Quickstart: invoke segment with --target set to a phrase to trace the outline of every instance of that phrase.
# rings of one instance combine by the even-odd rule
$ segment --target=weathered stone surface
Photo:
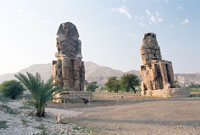
[[[142,46],[140,47],[140,51],[143,65],[142,65],[140,69],[140,73],[143,79],[143,81],[141,85],[141,89],[142,89],[141,95],[152,96],[169,97],[178,96],[186,95],[188,96],[189,91],[188,89],[184,89],[182,95],[181,93],[181,89],[179,90],[176,88],[175,90],[174,79],[174,74],[172,64],[170,61],[162,60],[161,52],[157,42],[156,35],[157,34],[151,33],[145,33],[143,39]]]
[[[188,97],[190,94],[190,90],[189,92],[188,88],[171,88],[167,89],[155,90],[153,90],[151,94],[153,94],[150,96],[159,97]]]
[[[85,74],[84,63],[82,60],[81,47],[81,42],[79,39],[79,35],[77,29],[75,25],[69,22],[65,23],[60,24],[57,34],[57,47],[58,51],[55,55],[57,59],[57,61],[53,61],[53,75],[56,86],[62,86],[65,88],[69,88],[74,91],[83,91],[84,89]]]
[[[73,102],[82,103],[86,103],[86,100],[88,104],[89,103],[92,101],[93,96],[92,92],[78,91],[65,91],[61,93],[57,95],[56,94],[56,98],[62,97],[63,98],[67,98],[65,99],[72,100]],[[67,102],[69,102],[64,100],[58,99],[54,99],[53,101],[58,103]]]
[[[58,52],[59,54],[63,54],[67,56],[68,57],[72,58],[79,57],[81,58],[82,57],[81,52],[81,41],[77,38],[79,38],[79,34],[75,25],[69,22],[65,23],[60,24],[57,34],[57,46]]]

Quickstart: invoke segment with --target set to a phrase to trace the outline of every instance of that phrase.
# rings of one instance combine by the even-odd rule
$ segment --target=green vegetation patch
[[[92,82],[85,81],[86,87],[86,91],[90,91],[95,92],[95,91],[98,87],[97,82],[96,81]]]
[[[31,107],[26,105],[22,105],[24,106],[19,107],[19,109],[31,109]]]
[[[200,87],[195,87],[197,88],[189,88],[191,92],[200,92]]]
[[[0,105],[0,110],[1,110],[6,113],[17,115],[19,113],[15,110],[14,110],[8,106],[6,105]]]
[[[73,130],[82,130],[87,132],[91,135],[100,135],[98,134],[104,135],[104,133],[93,128],[86,126],[77,126],[73,127]]]
[[[41,125],[34,127],[37,129],[42,130],[40,135],[49,135],[47,133],[47,129],[46,128],[43,124],[39,124]]]
[[[40,117],[35,117],[35,120],[39,122],[42,122],[44,120]]]
[[[8,122],[4,121],[0,121],[0,129],[4,129],[9,127],[5,124]]]
[[[120,91],[128,92],[132,92],[132,90],[135,94],[137,92],[140,85],[140,80],[138,76],[133,74],[125,74],[121,76],[119,81],[116,76],[110,77],[108,79],[106,83],[105,84],[105,89],[109,92],[116,92],[116,93]]]
[[[28,123],[31,123],[25,119],[22,118],[21,120],[23,125],[27,127],[28,127]]]
[[[5,97],[0,93],[0,102],[5,103],[6,103],[10,100],[9,99]]]
[[[1,84],[0,87],[0,91],[4,96],[12,99],[17,99],[15,98],[23,94],[24,88],[21,84],[22,83],[15,81],[17,80],[9,80],[11,81],[6,81]]]

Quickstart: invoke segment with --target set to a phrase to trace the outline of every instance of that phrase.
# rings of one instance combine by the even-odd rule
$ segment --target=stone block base
[[[71,100],[71,102],[80,103],[90,103],[92,100],[93,96],[92,92],[80,91],[65,91],[61,93],[56,95],[55,98],[62,98],[60,99],[55,99],[52,101],[58,103],[62,103],[69,101],[67,100],[68,98],[70,103]]]
[[[145,95],[143,91],[141,94],[142,96],[146,96],[161,97],[186,97],[190,96],[190,90],[187,88],[171,88],[167,89],[163,89],[157,90],[148,91]]]

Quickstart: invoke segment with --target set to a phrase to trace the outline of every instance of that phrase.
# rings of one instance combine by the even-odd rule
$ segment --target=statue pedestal
[[[152,90],[151,92],[147,92],[146,95],[144,91],[141,92],[141,96],[146,96],[161,97],[186,97],[190,96],[190,90],[187,88],[168,88],[170,89],[166,89]]]
[[[62,98],[60,99],[54,99],[53,102],[60,103],[68,102],[71,103],[69,102],[76,103],[82,103],[86,104],[91,102],[93,97],[93,96],[92,92],[82,91],[66,91],[62,92],[56,95],[55,98]]]

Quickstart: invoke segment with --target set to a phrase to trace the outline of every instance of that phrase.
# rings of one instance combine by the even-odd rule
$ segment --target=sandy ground
[[[100,100],[100,98],[96,100],[92,103],[83,107],[78,106],[69,107],[71,106],[64,106],[72,111],[83,112],[77,117],[66,118],[66,120],[70,120],[70,121],[80,125],[90,127],[98,131],[97,134],[102,134],[131,135],[200,135],[200,98],[148,98],[144,98],[137,96],[123,96],[123,100],[121,96],[115,96],[112,98],[107,97],[107,100]]]

